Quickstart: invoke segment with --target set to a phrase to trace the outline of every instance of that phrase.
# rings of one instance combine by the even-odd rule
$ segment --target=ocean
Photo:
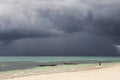
[[[35,56],[37,57],[34,56],[34,57],[29,56],[31,57],[27,56],[29,57],[17,57],[13,56],[15,57],[0,57],[0,62],[12,62],[21,61],[26,62],[24,61],[37,62],[56,62],[60,61],[58,62],[71,61],[90,61],[90,60],[94,61],[98,60],[96,61],[120,61],[120,57],[54,57],[56,56],[52,57],[53,56],[47,57],[44,56],[40,57]]]
[[[71,57],[66,57],[50,56],[46,56],[48,57],[44,56],[40,57],[36,56],[37,57],[33,56],[31,56],[25,57],[27,56],[19,57],[14,57],[16,56],[12,57],[13,56],[9,57],[2,57],[1,55],[0,60],[0,79],[4,79],[13,77],[28,76],[28,75],[43,74],[54,73],[71,71],[88,70],[95,69],[100,67],[99,64],[100,61],[101,63],[101,68],[103,67],[107,67],[115,65],[120,63],[120,57],[75,57],[73,56],[74,57],[69,56]]]
[[[56,57],[58,56],[51,57],[53,56],[49,57],[44,57],[46,56],[38,57],[33,57],[29,56],[31,57],[0,57],[0,72],[5,71],[13,70],[26,69],[38,67],[53,66],[61,65],[65,64],[63,65],[68,65],[69,63],[69,65],[73,64],[71,65],[76,64],[91,64],[95,63],[96,64],[100,62],[103,63],[111,63],[120,62],[120,57]]]

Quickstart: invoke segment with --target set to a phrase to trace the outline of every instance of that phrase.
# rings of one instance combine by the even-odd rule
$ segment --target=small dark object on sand
[[[101,62],[99,60],[99,66],[101,66]]]

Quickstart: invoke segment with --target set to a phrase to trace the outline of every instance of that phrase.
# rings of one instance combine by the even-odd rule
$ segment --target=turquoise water
[[[93,60],[104,61],[120,61],[120,57],[0,57],[0,62],[8,62],[21,61],[28,61],[32,62],[30,61],[35,62],[53,62],[62,61],[60,62],[67,61],[75,61],[73,60],[78,61],[83,61],[81,60],[87,61],[91,60],[95,61]]]
[[[56,56],[52,57],[45,57],[41,56],[43,57],[0,57],[0,72],[2,72],[12,70],[17,70],[28,69],[38,67],[42,68],[41,64],[42,65],[48,66],[51,65],[56,65],[54,66],[58,65],[62,65],[64,64],[66,65],[75,63],[76,65],[76,63],[81,65],[90,64],[98,64],[98,61],[100,61],[103,63],[101,64],[106,63],[120,63],[120,57],[54,57]]]

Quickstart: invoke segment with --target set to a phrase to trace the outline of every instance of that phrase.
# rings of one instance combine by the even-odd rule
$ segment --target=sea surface
[[[26,62],[24,61],[31,62],[57,62],[70,61],[90,61],[90,60],[94,61],[98,60],[96,61],[120,61],[120,57],[54,57],[56,56],[52,57],[47,57],[43,56],[41,57],[37,57],[33,56],[35,57],[0,57],[0,62],[12,62],[21,61]]]
[[[115,63],[120,62],[120,57],[56,57],[58,56],[51,57],[53,56],[49,57],[50,56],[46,57],[45,56],[39,57],[34,57],[36,56],[32,57],[27,56],[29,57],[14,57],[10,56],[12,57],[0,57],[0,72],[12,70],[26,69],[38,67],[52,66],[63,65],[68,65],[69,63],[69,65],[73,64],[71,65],[76,64],[98,64],[99,62],[104,63]]]

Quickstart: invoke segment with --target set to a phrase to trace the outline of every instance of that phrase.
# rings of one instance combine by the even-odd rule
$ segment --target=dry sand
[[[7,79],[3,79],[6,80],[120,80],[120,65],[115,65],[117,66],[114,66],[106,68],[97,69],[91,70],[82,71],[70,72],[56,73],[49,74],[39,75],[28,76],[24,77],[13,78]]]

